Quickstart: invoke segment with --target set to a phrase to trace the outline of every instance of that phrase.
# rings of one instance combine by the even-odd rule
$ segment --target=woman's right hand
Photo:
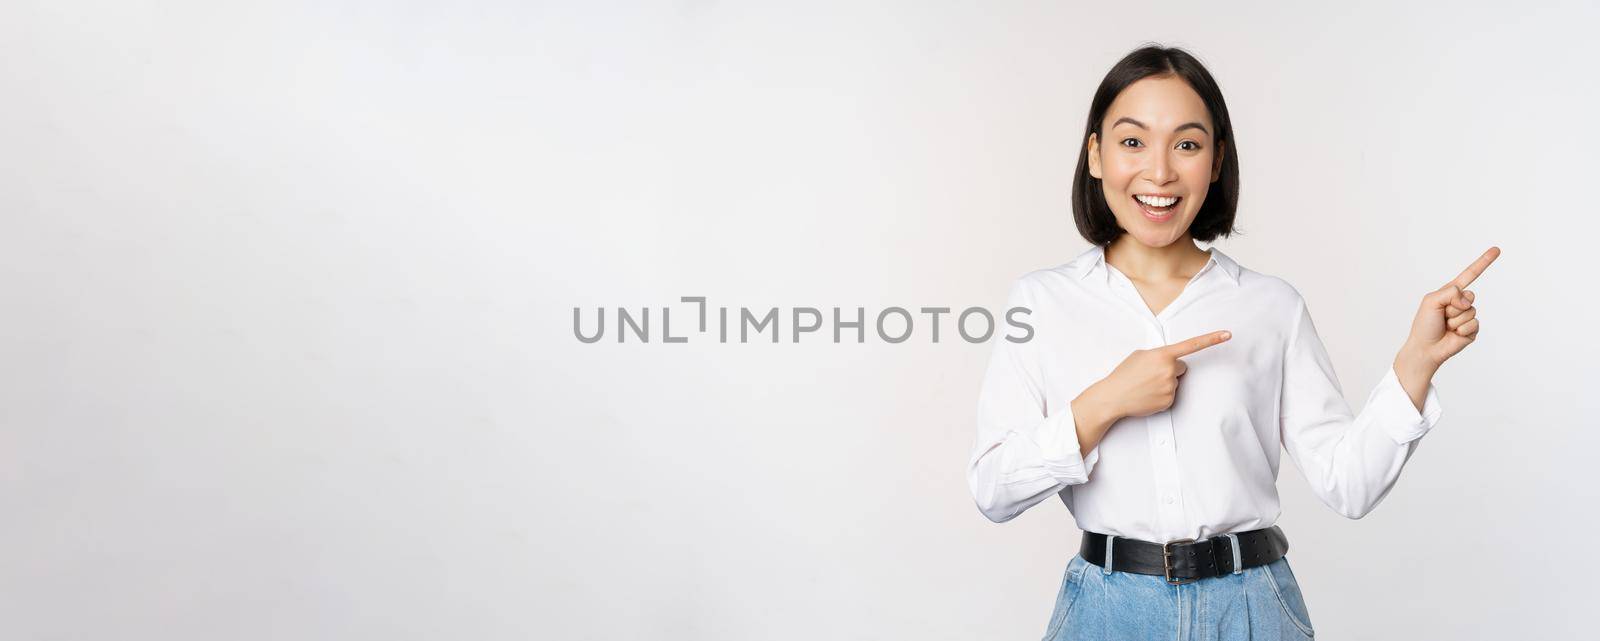
[[[1117,418],[1128,416],[1144,416],[1168,409],[1175,400],[1179,377],[1186,372],[1187,366],[1180,358],[1227,341],[1232,335],[1227,331],[1217,331],[1158,348],[1133,351],[1105,378],[1095,384],[1097,394]]]

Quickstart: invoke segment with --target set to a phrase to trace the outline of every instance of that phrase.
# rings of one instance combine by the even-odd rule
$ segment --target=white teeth
[[[1147,205],[1157,207],[1165,207],[1170,206],[1176,203],[1179,198],[1173,197],[1160,197],[1141,195],[1136,195],[1135,198],[1139,201]]]

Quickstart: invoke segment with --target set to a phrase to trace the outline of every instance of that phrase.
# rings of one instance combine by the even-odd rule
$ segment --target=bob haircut
[[[1185,81],[1202,99],[1213,121],[1215,143],[1225,143],[1219,177],[1213,184],[1189,229],[1190,236],[1198,241],[1209,242],[1232,234],[1239,193],[1239,173],[1237,151],[1228,111],[1221,91],[1208,70],[1194,57],[1183,49],[1148,45],[1131,52],[1114,65],[1102,81],[1092,100],[1073,184],[1071,203],[1077,228],[1084,238],[1093,244],[1105,246],[1126,232],[1117,222],[1105,198],[1101,180],[1089,175],[1087,143],[1092,133],[1104,143],[1101,127],[1111,103],[1127,87],[1147,77],[1175,76]]]

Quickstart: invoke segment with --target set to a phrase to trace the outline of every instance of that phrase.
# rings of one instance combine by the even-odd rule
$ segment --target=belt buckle
[[[1195,582],[1199,580],[1198,578],[1184,579],[1174,580],[1172,576],[1171,555],[1169,546],[1173,544],[1190,543],[1195,542],[1195,539],[1189,538],[1162,543],[1164,562],[1164,576],[1168,584],[1173,585],[1178,585]]]

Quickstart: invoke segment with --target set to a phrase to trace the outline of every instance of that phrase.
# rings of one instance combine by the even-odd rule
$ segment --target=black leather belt
[[[1111,537],[1112,545],[1110,560],[1112,570],[1165,577],[1167,583],[1175,585],[1189,583],[1205,578],[1221,576],[1248,568],[1272,563],[1285,555],[1288,549],[1287,538],[1278,526],[1227,535],[1220,534],[1204,540],[1183,539],[1162,544],[1121,537]],[[1091,563],[1104,568],[1107,562],[1106,543],[1109,535],[1084,531],[1079,555]],[[1233,537],[1238,538],[1236,550]]]

